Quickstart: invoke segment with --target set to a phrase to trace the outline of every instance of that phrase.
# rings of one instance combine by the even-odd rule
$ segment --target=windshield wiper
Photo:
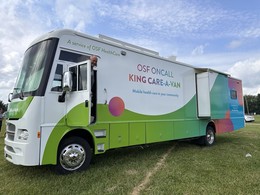
[[[14,88],[14,89],[17,93],[18,95],[19,94],[19,97],[22,101],[24,97],[24,96],[23,92],[21,88]],[[18,90],[20,90],[20,92],[18,93]]]

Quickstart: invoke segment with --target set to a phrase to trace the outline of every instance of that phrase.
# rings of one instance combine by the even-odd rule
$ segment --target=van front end
[[[10,162],[17,165],[32,166],[40,164],[39,158],[40,150],[40,135],[41,107],[42,97],[26,97],[22,99],[17,99],[11,102],[8,109],[8,118],[6,122],[6,132],[4,152],[5,158]]]
[[[40,164],[40,129],[43,119],[44,101],[46,88],[48,81],[58,43],[58,38],[46,36],[37,41],[33,42],[29,48],[27,49],[23,58],[23,62],[14,87],[11,99],[9,95],[10,104],[9,104],[7,113],[5,146],[4,150],[6,159],[14,164],[29,166]]]

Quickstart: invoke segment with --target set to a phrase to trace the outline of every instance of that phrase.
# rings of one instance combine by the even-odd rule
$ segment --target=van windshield
[[[44,95],[45,90],[49,76],[48,75],[50,72],[51,67],[56,49],[57,45],[57,39],[49,39],[36,44],[29,48],[26,52],[23,61],[21,69],[14,88],[13,95],[13,99],[19,97],[21,98],[26,96],[37,95],[41,96]]]

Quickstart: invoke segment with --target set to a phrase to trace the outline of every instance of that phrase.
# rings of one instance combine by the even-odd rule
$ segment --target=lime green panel
[[[105,149],[122,147],[130,145],[157,142],[180,138],[191,137],[192,135],[197,136],[199,135],[199,121],[196,117],[196,99],[194,96],[185,106],[174,112],[165,115],[151,116],[135,113],[125,109],[122,115],[116,117],[111,115],[108,108],[108,105],[97,105],[98,110],[97,123],[93,125],[88,125],[88,119],[84,115],[78,113],[86,113],[86,111],[83,103],[72,109],[68,114],[70,118],[70,123],[84,129],[90,129],[94,139],[95,153],[99,153],[96,149],[97,144],[101,144],[104,143]],[[55,164],[56,162],[58,145],[63,136],[73,128],[64,126],[65,117],[64,116],[54,128],[47,142],[43,157],[42,164]],[[107,133],[105,138],[95,138],[94,131],[98,129],[106,129]],[[147,128],[144,135],[144,126]],[[193,122],[184,121],[192,119]],[[73,121],[74,119],[79,121],[77,123]],[[175,121],[183,121],[179,123]],[[143,137],[146,136],[146,141]]]
[[[193,120],[191,121],[185,120],[181,121],[175,121],[174,124],[174,139],[179,139],[186,138],[195,137],[200,135],[200,128],[199,130],[200,124],[199,120]]]
[[[85,103],[81,103],[73,108],[67,115],[67,122],[68,126],[85,126],[89,124],[89,108],[87,107],[85,107]]]
[[[47,142],[44,152],[42,163],[43,165],[46,164],[56,164],[57,156],[57,152],[59,143],[62,138],[70,129],[66,126],[62,125],[63,122],[62,121],[61,124],[59,123],[55,126]],[[61,119],[61,121],[65,120],[63,119]]]
[[[94,135],[95,135],[95,131],[105,131],[106,135],[103,137],[96,137],[94,136],[95,152],[95,154],[100,153],[104,153],[99,151],[98,150],[97,145],[100,144],[104,144],[104,152],[109,149],[110,145],[109,147],[109,136],[110,138],[109,124],[107,123],[103,123],[101,124],[97,124],[89,125],[89,127],[88,127],[92,133]]]
[[[59,146],[60,141],[66,133],[73,129],[65,125],[64,124],[65,118],[68,120],[69,117],[70,118],[69,120],[75,119],[76,121],[77,122],[70,121],[70,125],[75,125],[81,128],[82,129],[86,129],[88,122],[88,116],[85,116],[84,112],[83,108],[84,104],[80,104],[70,110],[71,111],[67,114],[68,118],[65,117],[61,118],[61,119],[54,128],[48,140],[45,148],[43,157],[42,164],[56,164],[57,156],[58,144]],[[84,107],[84,109],[86,109],[87,110],[88,109]]]
[[[18,102],[11,102],[8,107],[7,118],[13,119],[12,118],[18,119],[23,117],[23,116],[30,104],[33,99],[33,96],[28,96],[30,97],[25,98],[22,100]]]
[[[128,124],[126,123],[122,123],[118,124],[111,124],[110,127],[110,148],[115,148],[127,146],[129,145],[128,139],[129,137],[128,128]]]
[[[129,145],[133,145],[144,144],[145,142],[145,123],[130,123],[129,127],[130,141]]]
[[[202,136],[206,134],[206,128],[209,122],[208,120],[201,120],[199,121],[200,125],[199,128],[200,136]]]
[[[197,119],[197,102],[196,95],[195,97],[191,99],[191,101],[187,103],[184,107],[177,111],[181,114],[180,115],[179,119]],[[181,113],[182,111],[182,109],[184,113],[183,114]],[[183,118],[181,117],[184,116]]]
[[[148,143],[164,141],[171,140],[173,139],[173,122],[148,122],[150,123],[146,123],[146,142]]]
[[[229,98],[228,82],[228,78],[224,75],[219,74],[216,79],[212,89],[211,90],[210,94],[211,110],[211,118],[214,119],[220,119],[225,118],[226,111],[229,109],[229,103],[228,96]]]

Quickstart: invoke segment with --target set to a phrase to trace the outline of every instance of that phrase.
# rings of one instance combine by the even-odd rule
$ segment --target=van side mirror
[[[71,91],[72,89],[72,74],[69,70],[67,73],[66,71],[63,75],[63,80],[62,87],[63,91]]]
[[[59,102],[65,102],[65,98],[66,92],[68,92],[72,90],[72,73],[68,71],[69,72],[66,72],[63,74],[62,87],[63,90],[62,95],[59,96],[58,101]]]
[[[9,93],[8,98],[8,102],[11,102],[13,94],[14,93]]]

